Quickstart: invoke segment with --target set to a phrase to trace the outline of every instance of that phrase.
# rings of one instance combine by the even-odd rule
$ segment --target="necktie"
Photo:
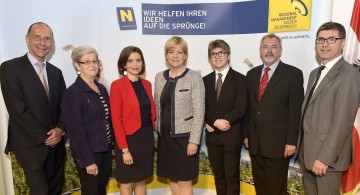
[[[222,81],[222,74],[220,73],[218,73],[218,77],[216,85],[216,95],[218,101],[219,99],[219,98],[223,82]]]
[[[46,80],[44,74],[43,67],[44,69],[44,64],[42,62],[38,62],[37,65],[39,66],[39,70],[40,70],[38,74],[39,77],[43,85],[47,95],[49,98],[49,91]]]
[[[272,70],[268,67],[266,67],[265,70],[264,74],[260,82],[259,90],[258,93],[258,97],[257,97],[259,102],[261,101],[263,94],[266,88],[269,81],[268,72],[270,70]]]
[[[309,93],[309,95],[306,102],[304,109],[304,114],[306,110],[306,109],[313,94],[313,92],[314,92],[317,85],[317,81],[318,82],[321,75],[322,70],[326,67],[323,64],[319,69],[315,80]]]

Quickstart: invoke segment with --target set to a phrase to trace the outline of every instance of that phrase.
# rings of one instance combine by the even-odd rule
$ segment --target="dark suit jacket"
[[[80,76],[79,76],[74,83],[66,90],[61,106],[62,112],[62,116],[70,143],[70,147],[74,155],[74,159],[77,160],[81,168],[88,166],[95,163],[94,152],[105,152],[109,150],[109,145],[107,139],[106,121],[103,103],[101,101],[98,94],[92,90]],[[110,109],[109,98],[106,88],[102,85],[95,81],[109,109]],[[109,111],[109,119],[110,131],[112,135],[112,138],[114,138],[113,130],[110,115],[110,110]]]
[[[329,166],[328,171],[343,171],[347,170],[351,161],[352,147],[352,138],[351,134],[356,114],[360,101],[360,73],[342,58],[340,58],[329,71],[318,85],[311,98],[303,118],[303,143],[304,151],[299,152],[305,155],[303,160],[300,154],[300,159],[304,162],[307,169],[311,170],[315,160],[319,160]],[[319,68],[311,72],[309,79],[305,100],[306,100]],[[305,110],[305,101],[302,109]]]
[[[286,64],[280,61],[278,66],[270,79],[263,95],[262,99],[259,103],[257,99],[261,74],[263,66],[258,66],[247,72],[248,107],[247,114],[248,125],[247,128],[247,134],[250,154],[256,155],[260,146],[263,156],[271,158],[280,158],[284,156],[285,145],[287,144],[296,146],[298,136],[301,112],[301,107],[304,96],[303,81],[303,75],[301,70],[295,67]]]
[[[64,79],[61,70],[47,62],[46,66],[49,89],[50,101],[48,98],[45,90],[37,74],[29,60],[26,54],[24,56],[4,62],[0,67],[0,74],[1,88],[3,93],[3,97],[9,114],[9,131],[8,144],[13,143],[13,149],[18,160],[22,162],[37,162],[43,160],[50,147],[45,145],[44,142],[48,137],[47,132],[53,128],[58,127],[64,130],[63,124],[60,119],[60,103],[64,92],[66,88]]]
[[[234,145],[242,143],[242,131],[240,126],[241,120],[244,116],[246,111],[246,77],[230,68],[223,83],[220,95],[218,102],[216,98],[216,93],[215,89],[216,81],[215,71],[209,74],[203,78],[204,83],[205,87],[205,122],[209,125],[213,127],[215,131],[211,132],[206,131],[206,143],[213,143],[217,141],[217,140],[224,144]],[[232,127],[226,132],[221,131],[215,127],[213,125],[216,119],[225,119],[229,121]]]

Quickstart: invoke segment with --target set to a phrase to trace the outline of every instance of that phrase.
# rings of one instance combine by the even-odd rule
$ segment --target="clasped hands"
[[[230,122],[224,119],[218,119],[214,122],[214,126],[220,130],[220,131],[224,131],[224,132],[229,130],[231,127]],[[210,125],[206,124],[205,125],[205,126],[208,132],[214,132],[215,130]]]

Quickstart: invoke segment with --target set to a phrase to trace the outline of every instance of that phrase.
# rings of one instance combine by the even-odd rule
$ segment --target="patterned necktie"
[[[222,74],[220,73],[218,73],[218,77],[216,85],[216,95],[218,101],[219,99],[219,98],[223,82],[222,81]]]
[[[259,103],[261,100],[263,95],[269,81],[268,72],[270,70],[272,70],[268,67],[266,67],[265,70],[264,74],[260,82],[260,83],[258,94],[258,98],[257,96]]]
[[[44,64],[42,62],[38,62],[37,65],[39,66],[39,70],[40,70],[38,74],[39,77],[43,85],[47,95],[49,98],[49,91],[46,80],[44,74],[43,67],[44,69]]]

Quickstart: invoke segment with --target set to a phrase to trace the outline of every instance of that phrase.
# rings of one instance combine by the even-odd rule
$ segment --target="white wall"
[[[346,30],[348,30],[350,23],[352,12],[355,0],[333,0],[333,10],[332,19],[334,22],[338,22],[344,25]]]

